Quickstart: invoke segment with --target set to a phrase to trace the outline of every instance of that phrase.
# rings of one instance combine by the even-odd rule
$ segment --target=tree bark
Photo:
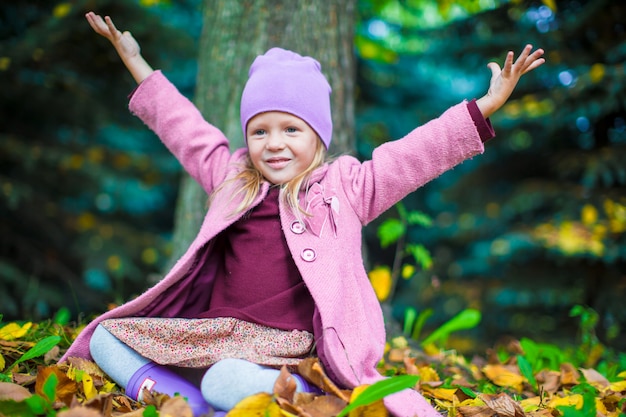
[[[323,1],[305,0],[204,0],[203,29],[200,41],[198,73],[195,103],[208,121],[222,130],[231,141],[231,150],[245,145],[239,117],[240,96],[248,75],[248,70],[255,57],[276,46],[314,57],[320,62],[332,88],[333,128],[333,140],[330,150],[331,155],[354,152],[354,101],[355,61],[353,51],[353,40],[356,0],[327,0]],[[207,195],[190,177],[186,176],[182,180],[176,210],[173,243],[172,263],[182,255],[197,233],[207,207]]]

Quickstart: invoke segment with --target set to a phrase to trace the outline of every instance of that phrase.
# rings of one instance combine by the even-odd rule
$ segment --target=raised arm
[[[92,12],[88,12],[85,16],[90,25],[96,33],[106,38],[112,43],[121,59],[135,80],[138,84],[154,72],[151,66],[142,57],[139,44],[128,31],[122,32],[117,29],[109,16],[102,17]]]
[[[495,62],[488,63],[488,66],[492,73],[489,90],[486,95],[477,100],[477,104],[483,115],[486,118],[490,116],[503,106],[510,96],[522,75],[523,75],[542,65],[546,61],[542,57],[544,53],[543,49],[538,49],[531,53],[532,49],[532,45],[526,45],[518,58],[513,63],[514,54],[511,50],[507,53],[503,69]]]

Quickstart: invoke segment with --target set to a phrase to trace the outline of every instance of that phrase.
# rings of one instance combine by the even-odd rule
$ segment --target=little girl
[[[198,110],[158,71],[154,71],[141,56],[139,46],[130,33],[118,31],[109,17],[103,18],[91,12],[85,16],[94,30],[109,40],[139,85],[130,99],[129,109],[149,126],[211,197],[204,223],[190,247],[163,280],[137,298],[98,317],[83,330],[61,361],[73,356],[92,359],[132,397],[141,399],[142,387],[169,394],[177,392],[187,398],[197,416],[210,410],[230,410],[240,399],[258,392],[271,392],[283,364],[293,369],[304,357],[317,356],[329,376],[337,385],[350,388],[384,379],[375,368],[383,354],[385,335],[381,308],[367,278],[361,255],[361,228],[411,192],[466,159],[483,152],[483,143],[495,135],[487,118],[505,103],[522,75],[543,64],[542,50],[526,46],[516,61],[510,51],[502,69],[495,63],[489,64],[492,74],[489,91],[484,97],[453,106],[438,118],[410,132],[405,138],[380,145],[366,163],[345,155],[328,164],[324,159],[332,138],[330,88],[317,60],[275,47],[254,60],[241,99],[241,123],[248,148],[230,152],[227,137],[203,119]],[[387,409],[398,417],[439,415],[417,391],[409,389],[384,398]],[[299,391],[315,390],[297,373],[294,377]],[[196,382],[192,370],[201,371]]]

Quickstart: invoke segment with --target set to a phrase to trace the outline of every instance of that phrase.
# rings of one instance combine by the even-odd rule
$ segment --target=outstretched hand
[[[488,67],[492,74],[489,89],[486,95],[477,100],[477,105],[486,119],[504,105],[512,93],[521,77],[523,75],[542,65],[546,60],[542,57],[544,53],[543,49],[538,49],[531,53],[532,49],[532,45],[526,45],[518,58],[513,63],[514,54],[511,50],[507,53],[503,69],[495,62],[488,63]]]
[[[122,32],[116,28],[112,20],[109,16],[102,17],[92,12],[88,12],[85,16],[90,25],[95,32],[109,40],[128,69],[139,84],[142,81],[154,71],[146,62],[141,55],[141,50],[139,45],[130,32],[126,31]]]

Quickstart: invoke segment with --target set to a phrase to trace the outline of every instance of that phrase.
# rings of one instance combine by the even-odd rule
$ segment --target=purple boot
[[[301,384],[302,388],[302,392],[312,393],[317,395],[321,395],[325,393],[321,390],[321,389],[305,380],[301,375],[297,374],[292,374],[293,377]]]
[[[194,385],[189,381],[165,367],[157,364],[153,362],[149,362],[138,370],[129,380],[126,390],[126,394],[130,397],[138,401],[142,401],[143,394],[143,388],[168,395],[172,397],[177,394],[186,399],[195,416],[199,416],[204,414],[211,415],[212,408],[203,397],[199,388]]]

